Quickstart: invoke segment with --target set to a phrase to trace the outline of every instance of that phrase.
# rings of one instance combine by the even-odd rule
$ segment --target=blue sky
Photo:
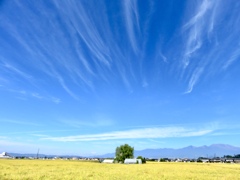
[[[196,1],[168,0],[156,1],[152,0],[144,1],[128,0],[114,1],[78,0],[24,1],[17,0],[13,1],[2,0],[0,4],[0,145],[0,151],[27,153],[36,153],[39,147],[40,153],[51,154],[63,154],[90,155],[114,152],[117,146],[127,143],[138,150],[149,148],[179,148],[190,145],[198,146],[219,143],[223,143],[240,146],[239,138],[240,126],[239,122],[240,112],[240,35],[240,2],[233,0],[206,0]]]

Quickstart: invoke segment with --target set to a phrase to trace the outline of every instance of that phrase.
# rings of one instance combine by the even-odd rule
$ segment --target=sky
[[[191,145],[196,146],[208,145],[221,143],[240,147],[239,137],[240,133],[240,73],[240,2],[233,0],[148,0],[144,1],[130,0],[51,0],[47,1],[15,0],[0,0],[0,151],[23,153],[37,153],[38,149],[42,154],[77,155],[88,156],[115,152],[116,147],[126,143],[138,150],[162,148],[180,148]]]

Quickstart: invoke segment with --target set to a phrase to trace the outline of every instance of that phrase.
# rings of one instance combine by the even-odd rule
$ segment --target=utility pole
[[[38,147],[37,158],[38,159],[39,152],[39,148]]]

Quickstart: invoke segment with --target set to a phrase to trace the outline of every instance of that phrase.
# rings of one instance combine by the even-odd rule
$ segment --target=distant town
[[[114,158],[108,157],[110,158],[91,157],[69,156],[49,156],[37,155],[33,156],[29,155],[20,155],[20,154],[13,156],[15,155],[11,155],[6,152],[4,152],[0,154],[0,159],[27,159],[32,160],[30,159],[50,160],[69,160],[88,161],[94,161],[102,163],[114,163]],[[210,158],[204,157],[200,157],[192,159],[190,158],[146,158],[145,157],[146,161],[165,162],[183,162],[188,163],[186,162],[209,163],[240,163],[240,154],[232,156],[230,155],[226,155],[222,157],[214,157]]]

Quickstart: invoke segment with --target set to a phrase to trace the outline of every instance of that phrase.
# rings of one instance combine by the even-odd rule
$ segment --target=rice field
[[[0,180],[26,180],[24,179],[33,180],[40,180],[51,179],[58,180],[62,179],[83,180],[96,179],[107,180],[122,179],[126,180],[143,179],[185,179],[207,179],[240,180],[240,164],[226,164],[218,163],[220,164],[202,163],[171,163],[147,162],[147,164],[135,164],[131,165],[119,164],[104,164],[97,162],[84,162],[76,160],[28,160],[0,159]]]

